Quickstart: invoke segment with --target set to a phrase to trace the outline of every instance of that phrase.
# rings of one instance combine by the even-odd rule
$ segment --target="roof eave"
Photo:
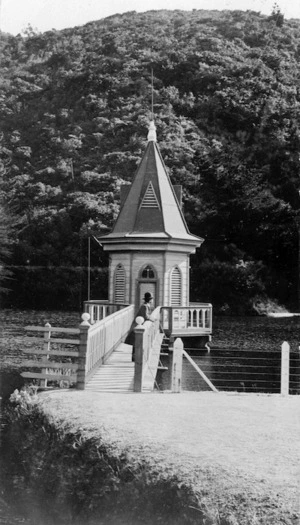
[[[105,236],[97,239],[103,247],[105,251],[131,251],[135,250],[160,251],[173,251],[187,253],[195,253],[196,249],[200,247],[204,241],[202,238],[194,236],[188,236],[185,238],[159,237],[152,236],[146,237],[141,235],[136,237],[134,236],[127,235],[125,236],[121,236],[115,237]]]

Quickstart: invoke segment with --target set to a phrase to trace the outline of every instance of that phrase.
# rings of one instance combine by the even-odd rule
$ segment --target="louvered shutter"
[[[171,277],[171,306],[177,306],[181,305],[181,273],[178,267],[176,267],[172,270]]]
[[[147,188],[145,193],[141,204],[141,208],[159,208],[159,204],[151,181],[150,181]]]
[[[115,303],[125,303],[125,271],[123,266],[119,265],[116,269],[115,272],[115,276],[114,299]]]

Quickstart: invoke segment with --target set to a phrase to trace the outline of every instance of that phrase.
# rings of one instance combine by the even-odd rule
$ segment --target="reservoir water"
[[[281,363],[281,352],[272,352],[252,351],[250,355],[245,351],[212,348],[210,352],[204,351],[187,350],[195,363],[218,390],[223,391],[262,393],[280,393]],[[207,384],[187,359],[183,358],[181,387],[183,391],[198,391],[211,390]],[[300,394],[300,363],[299,352],[292,352],[290,360],[290,394]],[[162,358],[162,365],[169,370],[159,372],[157,378],[157,389],[162,390],[169,390],[171,386],[171,370],[172,360],[171,356]]]
[[[290,346],[290,394],[300,394],[300,316],[278,318],[261,316],[259,317],[214,317],[213,322],[213,334],[209,353],[205,350],[189,350],[187,343],[185,348],[200,368],[207,376],[217,389],[225,391],[268,393],[280,393],[281,361],[281,345],[286,340]],[[183,357],[182,386],[182,391],[194,391],[209,390],[208,386],[188,361]],[[168,371],[160,372],[157,378],[158,388],[162,390],[170,390],[171,357],[162,357],[162,364],[168,367]]]

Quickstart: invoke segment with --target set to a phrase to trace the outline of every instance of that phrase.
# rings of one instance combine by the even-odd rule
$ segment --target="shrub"
[[[191,271],[191,279],[192,301],[209,302],[213,304],[215,313],[242,315],[254,313],[252,305],[255,297],[260,296],[264,296],[266,292],[262,277],[265,270],[264,266],[260,263],[252,261],[245,262],[241,260],[234,264],[229,262],[211,261],[207,260]]]

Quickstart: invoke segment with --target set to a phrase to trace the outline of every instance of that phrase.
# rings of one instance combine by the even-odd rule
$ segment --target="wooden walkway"
[[[100,392],[116,392],[120,393],[133,392],[134,364],[131,359],[132,353],[132,346],[124,343],[121,343],[115,351],[111,355],[105,364],[101,366],[93,376],[86,386],[85,390]]]
[[[134,375],[134,363],[131,359],[132,353],[132,346],[122,342],[115,351],[111,355],[107,362],[101,366],[87,384],[85,388],[87,391],[111,393],[133,393]],[[151,392],[154,387],[159,360],[161,341],[164,334],[159,334],[156,344],[152,350],[150,362],[145,372],[143,384],[143,392]]]

